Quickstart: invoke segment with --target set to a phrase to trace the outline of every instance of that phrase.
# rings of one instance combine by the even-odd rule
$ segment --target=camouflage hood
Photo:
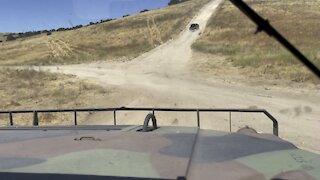
[[[140,132],[141,126],[99,126],[88,128],[81,127],[60,129],[54,128],[34,128],[30,129],[18,128],[11,128],[4,130],[0,130],[0,177],[7,179],[20,176],[36,179],[46,179],[49,174],[57,178],[66,177],[70,179],[97,179],[108,176],[117,179],[126,178],[177,179],[177,177],[184,177],[190,179],[267,179],[275,178],[284,179],[320,179],[320,155],[301,150],[292,144],[272,135],[266,134],[260,134],[250,131],[244,131],[237,133],[229,133],[185,127],[162,127],[150,132]]]

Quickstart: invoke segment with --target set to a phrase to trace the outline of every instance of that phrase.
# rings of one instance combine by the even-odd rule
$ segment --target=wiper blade
[[[273,37],[288,50],[306,66],[319,78],[320,78],[320,70],[306,57],[296,48],[278,32],[269,22],[269,21],[264,19],[259,15],[242,0],[230,0],[232,4],[233,4],[239,9],[249,18],[257,25],[257,33],[263,31],[267,33],[268,35]]]

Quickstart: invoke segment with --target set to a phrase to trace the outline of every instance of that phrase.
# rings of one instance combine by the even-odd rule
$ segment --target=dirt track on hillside
[[[155,107],[188,108],[261,108],[266,109],[278,119],[280,127],[280,136],[293,142],[297,145],[306,149],[320,152],[320,131],[316,131],[320,124],[320,95],[319,90],[298,90],[281,87],[251,86],[247,84],[216,81],[192,71],[192,54],[191,45],[199,36],[199,32],[189,32],[186,27],[186,31],[182,32],[180,36],[129,62],[104,62],[87,64],[49,67],[40,67],[51,71],[76,75],[82,78],[92,80],[114,92],[105,100],[98,101],[91,107]],[[262,132],[272,132],[272,123],[262,115],[240,114],[234,113],[232,117],[233,131],[245,125],[251,126]],[[191,126],[196,125],[195,114],[157,113],[159,125],[186,125]],[[228,120],[229,114],[223,113],[218,113],[214,116],[207,114],[201,115],[203,128],[210,128],[220,130],[228,130]],[[201,31],[203,31],[207,21],[218,6],[221,0],[215,0],[204,8],[192,21],[200,24]],[[121,124],[142,124],[144,117],[147,113],[122,113],[117,116]],[[108,123],[113,121],[111,114],[96,114],[91,117],[91,123]]]

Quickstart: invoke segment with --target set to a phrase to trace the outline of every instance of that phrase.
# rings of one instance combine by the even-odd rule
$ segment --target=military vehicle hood
[[[21,175],[35,179],[43,179],[49,175],[54,175],[71,179],[113,177],[113,179],[130,178],[175,179],[182,177],[189,179],[269,179],[273,178],[292,179],[320,179],[320,156],[297,148],[296,146],[273,135],[256,133],[249,130],[236,133],[230,133],[187,127],[162,127],[149,132],[141,132],[141,126],[98,126],[89,128],[79,127],[52,128],[40,127],[30,129],[26,128],[4,128],[7,130],[0,130],[0,162],[0,176],[9,178]]]

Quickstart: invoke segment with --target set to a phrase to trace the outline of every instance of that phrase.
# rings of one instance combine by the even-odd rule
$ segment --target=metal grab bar
[[[147,115],[144,122],[142,131],[145,132],[149,131],[148,130],[148,126],[150,119],[152,120],[153,128],[153,130],[157,129],[157,121],[155,115],[152,113],[151,113]]]
[[[116,112],[119,111],[141,111],[152,112],[152,114],[155,114],[155,112],[194,112],[196,113],[197,121],[197,126],[200,127],[200,121],[201,123],[200,114],[202,112],[226,112],[233,113],[231,112],[252,113],[262,113],[265,115],[272,121],[273,125],[273,134],[277,136],[278,136],[278,121],[267,111],[263,109],[205,109],[183,108],[132,108],[120,107],[118,108],[103,108],[81,109],[62,109],[40,110],[26,110],[4,111],[0,111],[0,114],[9,114],[9,122],[10,126],[14,126],[14,120],[13,115],[16,114],[32,114],[34,115],[34,119],[33,124],[36,126],[40,125],[39,124],[38,113],[64,113],[69,112],[74,113],[74,125],[77,125],[77,115],[80,114],[76,112],[113,112],[113,115],[114,125],[117,125]],[[230,127],[231,125],[231,115],[230,117]]]

